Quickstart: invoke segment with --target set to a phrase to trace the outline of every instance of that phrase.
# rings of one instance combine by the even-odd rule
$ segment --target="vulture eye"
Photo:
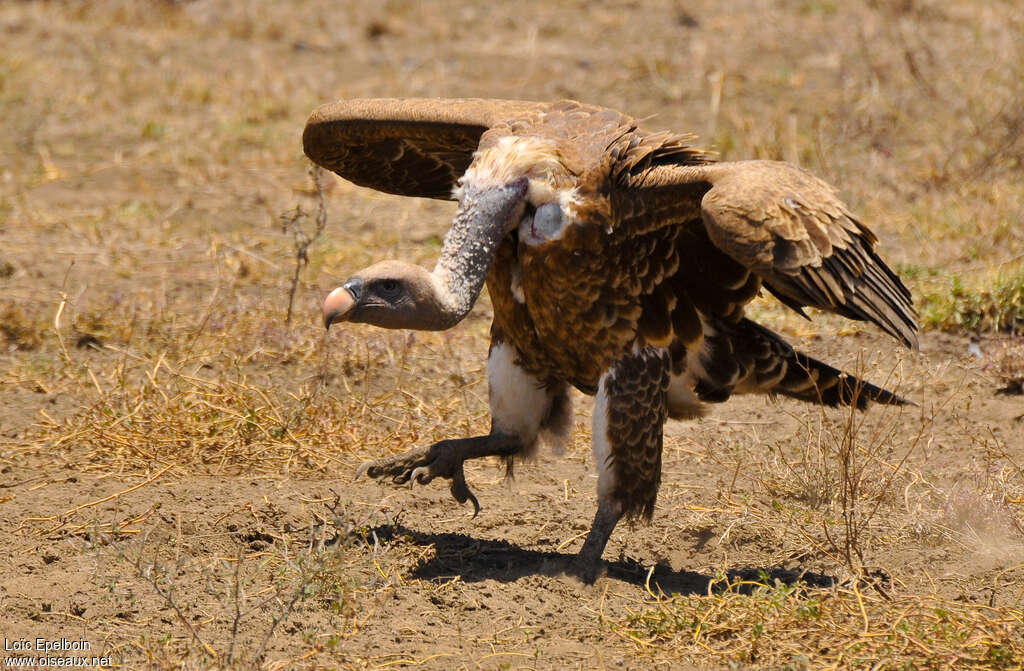
[[[381,294],[385,297],[396,297],[400,292],[400,284],[398,281],[391,279],[380,281],[378,286]]]

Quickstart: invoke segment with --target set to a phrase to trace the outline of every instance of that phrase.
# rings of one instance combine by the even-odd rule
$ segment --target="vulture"
[[[875,251],[877,237],[848,210],[830,185],[792,164],[763,160],[720,162],[690,144],[694,136],[643,130],[633,118],[614,110],[570,101],[549,103],[472,99],[355,99],[323,104],[310,115],[302,138],[308,158],[354,183],[392,194],[457,201],[457,210],[433,270],[391,259],[362,269],[328,295],[323,305],[324,323],[357,322],[395,329],[443,330],[457,325],[470,311],[486,283],[494,310],[487,367],[491,429],[487,435],[449,439],[363,465],[356,472],[400,484],[446,478],[456,501],[480,507],[464,478],[464,461],[489,456],[502,457],[511,473],[513,462],[531,456],[539,442],[563,443],[571,430],[570,386],[594,397],[592,443],[598,475],[596,516],[571,570],[589,584],[597,578],[605,545],[620,519],[651,519],[660,483],[664,422],[700,416],[707,405],[741,393],[780,395],[829,406],[910,403],[894,393],[851,376],[794,349],[780,335],[746,317],[743,308],[764,289],[798,314],[811,307],[872,323],[907,346],[916,348],[916,314],[909,291]]]

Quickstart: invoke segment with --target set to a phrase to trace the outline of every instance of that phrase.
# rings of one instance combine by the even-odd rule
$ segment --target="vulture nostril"
[[[363,287],[363,281],[359,279],[351,279],[343,284],[342,287],[350,293],[355,301],[359,302]]]

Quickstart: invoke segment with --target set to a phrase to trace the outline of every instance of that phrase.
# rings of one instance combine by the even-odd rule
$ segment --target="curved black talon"
[[[477,498],[468,487],[463,468],[463,460],[449,466],[451,459],[444,460],[436,458],[430,459],[431,451],[421,449],[387,460],[363,462],[355,471],[354,480],[366,474],[371,478],[378,479],[389,476],[392,483],[402,485],[407,483],[425,485],[438,476],[451,479],[450,492],[460,505],[470,501],[474,508],[473,518],[477,516],[481,508]]]
[[[477,516],[481,508],[476,496],[470,490],[466,481],[462,464],[460,464],[451,479],[450,491],[453,496],[460,504],[464,504],[467,500],[471,502],[474,508],[473,519]]]
[[[523,444],[518,437],[497,433],[484,436],[445,440],[398,455],[384,459],[364,462],[356,469],[355,479],[365,474],[374,479],[388,478],[395,484],[427,484],[437,477],[450,479],[450,493],[461,504],[471,502],[474,508],[473,517],[477,516],[481,508],[477,498],[467,485],[463,465],[468,460],[490,456],[509,457],[523,450]]]
[[[356,470],[354,474],[353,480],[357,480],[366,473],[374,466],[375,462],[367,460],[363,462]],[[375,476],[370,475],[371,478]]]

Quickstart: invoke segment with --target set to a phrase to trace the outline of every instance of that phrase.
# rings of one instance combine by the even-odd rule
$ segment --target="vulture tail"
[[[807,401],[820,403],[831,407],[853,405],[863,411],[871,402],[887,405],[916,405],[916,404],[890,391],[853,376],[804,354],[793,350],[793,361],[787,373],[772,391],[778,394]]]
[[[831,366],[794,349],[781,336],[747,319],[731,324],[718,322],[706,341],[701,357],[702,374],[694,390],[703,402],[719,402],[734,393],[764,393],[780,395],[834,407],[852,405],[863,411],[871,402],[888,405],[917,405],[903,397]]]

